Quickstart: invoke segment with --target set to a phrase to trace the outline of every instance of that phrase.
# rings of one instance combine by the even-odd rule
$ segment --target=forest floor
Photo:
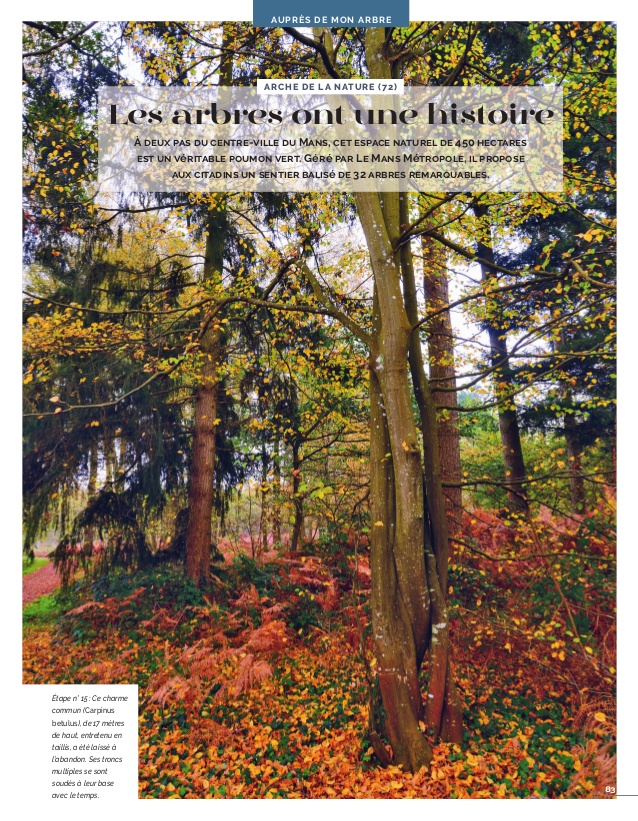
[[[312,545],[296,556],[235,557],[216,568],[213,589],[207,595],[184,583],[181,567],[162,566],[136,574],[118,571],[39,598],[24,608],[24,683],[139,683],[139,791],[142,798],[284,797],[413,798],[611,797],[615,782],[615,569],[607,510],[574,520],[558,520],[545,512],[531,527],[485,511],[476,511],[465,521],[464,548],[450,566],[449,605],[454,668],[464,708],[465,736],[463,747],[435,742],[431,769],[414,775],[378,764],[366,737],[369,695],[362,650],[374,669],[369,619],[369,569],[365,549],[355,558],[343,539]]]

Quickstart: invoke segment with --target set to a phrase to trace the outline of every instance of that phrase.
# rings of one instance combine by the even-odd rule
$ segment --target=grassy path
[[[35,571],[22,576],[23,590],[23,605],[30,603],[40,596],[50,593],[59,587],[60,583],[60,578],[52,563],[50,562]]]

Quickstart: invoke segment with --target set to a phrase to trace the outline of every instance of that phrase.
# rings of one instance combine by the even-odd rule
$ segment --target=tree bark
[[[404,604],[394,550],[395,546],[396,518],[394,475],[392,460],[387,455],[391,449],[386,414],[379,380],[375,371],[376,351],[372,349],[370,359],[370,432],[371,561],[372,588],[371,603],[375,652],[378,664],[378,681],[385,713],[385,727],[394,755],[394,762],[414,771],[429,765],[433,754],[430,746],[419,728],[419,722],[424,715],[418,678],[419,662],[410,616]],[[421,616],[423,623],[429,622],[429,598],[426,588]]]
[[[210,571],[214,490],[215,448],[215,424],[218,402],[218,381],[217,370],[220,354],[220,344],[219,333],[215,330],[210,315],[204,321],[209,323],[203,334],[200,345],[202,360],[199,384],[195,393],[195,414],[188,503],[189,515],[186,538],[186,575],[197,584],[204,587],[208,582]],[[207,235],[203,278],[205,282],[221,281],[226,233],[226,217],[225,206],[210,211],[207,223]]]
[[[413,414],[408,371],[408,351],[412,332],[403,304],[399,268],[388,229],[397,237],[399,223],[398,194],[384,195],[383,209],[377,192],[355,194],[360,219],[368,246],[374,278],[378,319],[370,351],[371,399],[372,605],[372,614],[380,689],[386,714],[386,730],[395,755],[395,763],[414,771],[429,764],[433,753],[418,725],[423,713],[418,674],[428,644],[429,598],[424,556],[424,501],[421,456]]]
[[[401,245],[400,260],[406,313],[412,329],[409,352],[410,371],[420,417],[424,457],[425,516],[424,549],[431,604],[431,629],[429,645],[430,670],[426,703],[426,720],[430,729],[447,741],[462,743],[462,712],[450,665],[449,621],[446,608],[449,547],[448,520],[439,449],[440,437],[439,430],[441,422],[425,371],[419,329],[416,284],[410,243]],[[400,217],[402,226],[409,223],[408,196],[403,194],[400,198]]]
[[[290,549],[292,553],[298,549],[298,545],[302,530],[304,521],[304,503],[303,496],[299,489],[301,482],[300,469],[301,471],[300,444],[294,440],[292,447],[292,490],[294,514],[293,530],[291,537]]]
[[[261,490],[260,538],[261,543],[260,552],[265,553],[268,549],[268,473],[269,461],[265,443],[262,443],[261,452],[261,477],[262,481]]]
[[[104,455],[106,475],[106,484],[110,485],[112,490],[116,476],[117,462],[115,451],[114,441],[110,434],[105,438],[103,447],[104,451]]]
[[[98,446],[96,442],[93,442],[90,447],[89,458],[89,472],[87,490],[87,504],[90,504],[96,496],[97,488],[98,456]],[[85,556],[90,557],[93,552],[94,530],[93,526],[89,526],[84,535],[83,552]]]
[[[563,423],[570,480],[570,497],[572,514],[584,514],[587,510],[587,505],[584,481],[581,474],[582,470],[582,449],[578,440],[575,421],[572,414],[566,414],[564,418]]]
[[[515,401],[507,395],[514,389],[514,380],[507,349],[506,332],[503,328],[503,323],[498,304],[490,299],[486,315],[486,323],[490,345],[490,354],[496,397],[502,400],[498,407],[499,426],[504,463],[506,470],[506,478],[508,507],[512,510],[526,511],[528,506],[523,483],[526,478],[526,473]],[[487,262],[480,265],[483,283],[487,283],[494,278],[494,255],[491,239],[477,243],[478,256]],[[486,219],[489,215],[488,207],[476,199],[474,205],[475,216]],[[486,227],[489,233],[489,222]]]
[[[427,324],[428,360],[433,402],[436,406],[452,408],[457,406],[456,378],[453,334],[449,310],[442,311],[442,307],[449,304],[448,282],[444,254],[429,237],[424,236],[422,241],[423,261],[423,280],[426,305],[429,310],[442,312],[431,318]],[[442,478],[445,483],[459,485],[461,480],[460,438],[458,412],[454,410],[439,410],[437,429]],[[462,531],[462,487],[444,487],[451,556],[454,549],[454,538],[460,538]]]
[[[280,446],[278,438],[274,445],[273,468],[273,489],[272,512],[272,521],[273,543],[276,548],[281,547],[281,476],[280,453]]]
[[[195,395],[195,413],[188,507],[189,513],[186,537],[186,554],[185,563],[187,576],[198,585],[207,586],[210,577],[216,436],[215,431],[219,394],[219,383],[217,370],[221,356],[221,341],[210,313],[204,320],[206,324],[199,346],[202,355],[201,380]],[[221,286],[223,271],[224,252],[228,230],[226,199],[222,196],[209,210],[206,228],[207,232],[203,276],[203,283]],[[233,65],[232,56],[228,56],[221,64],[219,70],[219,85],[232,85]],[[227,30],[223,26],[222,43],[227,44]]]
[[[126,457],[126,440],[121,432],[119,436],[118,451],[118,456],[117,461],[118,473],[122,473],[125,471]]]

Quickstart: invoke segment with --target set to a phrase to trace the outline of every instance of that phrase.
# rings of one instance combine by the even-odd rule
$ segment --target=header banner
[[[300,0],[253,0],[253,25],[261,27],[311,27],[315,26],[334,27],[348,26],[361,27],[407,27],[409,23],[409,0],[344,0]]]

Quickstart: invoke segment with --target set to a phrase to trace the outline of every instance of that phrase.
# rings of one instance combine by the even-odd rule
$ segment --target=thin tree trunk
[[[272,524],[273,540],[274,546],[279,547],[281,544],[281,476],[280,453],[280,445],[278,439],[274,446],[273,469],[273,493],[272,516]]]
[[[104,441],[104,454],[106,474],[106,483],[112,487],[115,479],[117,462],[115,453],[114,442],[112,438],[109,435]]]
[[[397,763],[408,767],[413,771],[428,765],[432,757],[432,751],[418,724],[424,715],[418,678],[420,660],[417,653],[411,620],[403,601],[395,555],[395,539],[397,518],[393,461],[387,456],[391,451],[386,412],[377,371],[379,354],[376,348],[372,348],[370,354],[370,458],[371,540],[371,573],[372,579],[371,602],[375,651],[378,664],[377,673],[385,714],[385,728]],[[425,587],[421,617],[422,624],[429,623],[429,595]]]
[[[262,469],[261,504],[260,526],[261,552],[267,552],[268,548],[268,485],[267,481],[268,477],[268,454],[264,443],[262,443],[261,454]]]
[[[294,519],[290,548],[291,552],[295,552],[298,548],[298,545],[304,523],[303,497],[299,490],[301,482],[300,469],[301,469],[300,450],[300,445],[295,441],[292,446],[292,491],[293,497]]]
[[[582,470],[582,449],[578,440],[575,421],[572,414],[566,414],[563,421],[570,481],[570,497],[572,514],[586,514],[587,505],[584,481],[581,474]]]
[[[355,196],[361,222],[368,246],[374,277],[378,319],[371,349],[371,469],[373,606],[372,613],[380,688],[386,715],[386,728],[395,756],[395,762],[414,771],[430,763],[432,752],[418,725],[423,712],[418,674],[428,643],[429,615],[429,596],[424,554],[424,488],[421,456],[413,413],[408,368],[408,354],[412,332],[404,307],[400,284],[400,271],[392,243],[399,230],[399,194],[384,194],[383,205],[377,192],[358,192]],[[376,30],[368,29],[367,42],[371,52],[382,48],[382,40],[369,34]],[[391,497],[386,474],[392,469]]]
[[[215,424],[218,402],[218,381],[217,370],[220,354],[220,340],[209,315],[204,321],[210,323],[202,337],[200,345],[202,360],[199,385],[195,394],[195,413],[188,503],[189,517],[186,538],[186,572],[188,577],[198,585],[204,586],[208,583],[210,570],[212,531],[212,517],[214,493],[215,443]],[[204,281],[221,281],[226,231],[226,218],[225,207],[209,211],[204,269]]]
[[[411,336],[409,355],[410,369],[420,417],[424,449],[424,482],[426,502],[425,509],[424,549],[431,604],[431,631],[429,647],[430,665],[426,711],[427,725],[446,741],[462,743],[462,712],[450,665],[449,621],[446,607],[449,546],[448,517],[442,483],[442,470],[439,449],[440,438],[439,429],[441,422],[425,371],[419,331],[416,284],[410,243],[401,245],[400,259],[404,298],[407,317],[414,330]],[[402,195],[400,199],[401,225],[409,224],[408,195]]]
[[[207,586],[210,574],[216,437],[215,432],[219,394],[218,366],[221,358],[220,336],[209,314],[203,321],[208,324],[201,339],[200,348],[203,360],[200,373],[201,381],[195,393],[195,413],[192,457],[189,490],[189,517],[186,536],[186,572],[188,577],[200,586]],[[218,202],[210,207],[206,227],[207,233],[203,277],[205,283],[221,285],[223,270],[223,263],[228,227],[225,197],[221,197]],[[220,85],[232,85],[233,57],[228,57],[220,66]],[[226,30],[224,26],[222,40],[226,42]]]
[[[95,497],[97,488],[98,456],[98,446],[96,442],[93,442],[90,447],[89,460],[89,473],[87,489],[87,503],[92,502]],[[83,552],[85,556],[91,556],[93,551],[94,531],[93,525],[86,529],[84,537]]]
[[[449,304],[448,283],[444,252],[436,247],[431,238],[424,236],[422,240],[424,289],[427,309],[441,312],[428,321],[427,328],[429,369],[434,405],[452,408],[457,406],[456,378],[453,334],[449,309],[442,312],[442,307]],[[439,410],[437,427],[442,479],[444,483],[460,485],[461,479],[460,438],[458,412],[454,410]],[[450,554],[454,549],[454,538],[460,538],[462,531],[462,487],[446,487],[444,490],[450,542]]]
[[[119,437],[118,450],[117,467],[120,474],[125,471],[126,455],[126,441],[123,434],[120,434]]]
[[[526,478],[526,474],[516,408],[513,398],[506,396],[514,389],[514,380],[507,349],[506,333],[497,303],[491,300],[486,314],[486,324],[490,345],[491,364],[494,369],[495,396],[502,401],[498,408],[499,425],[504,463],[506,470],[506,480],[508,505],[511,510],[527,511],[528,506],[523,483]],[[484,242],[478,242],[478,256],[485,260],[487,264],[481,263],[482,282],[488,282],[494,278],[494,255],[491,239]],[[489,208],[475,199],[474,208],[475,215],[481,219],[489,216]]]
[[[210,565],[210,548],[212,537],[212,517],[214,492],[215,438],[214,422],[217,408],[216,359],[210,350],[205,353],[207,360],[202,369],[202,383],[196,392],[195,407],[195,419],[188,502],[189,516],[186,540],[186,572],[189,578],[199,585],[205,585],[208,580]]]

